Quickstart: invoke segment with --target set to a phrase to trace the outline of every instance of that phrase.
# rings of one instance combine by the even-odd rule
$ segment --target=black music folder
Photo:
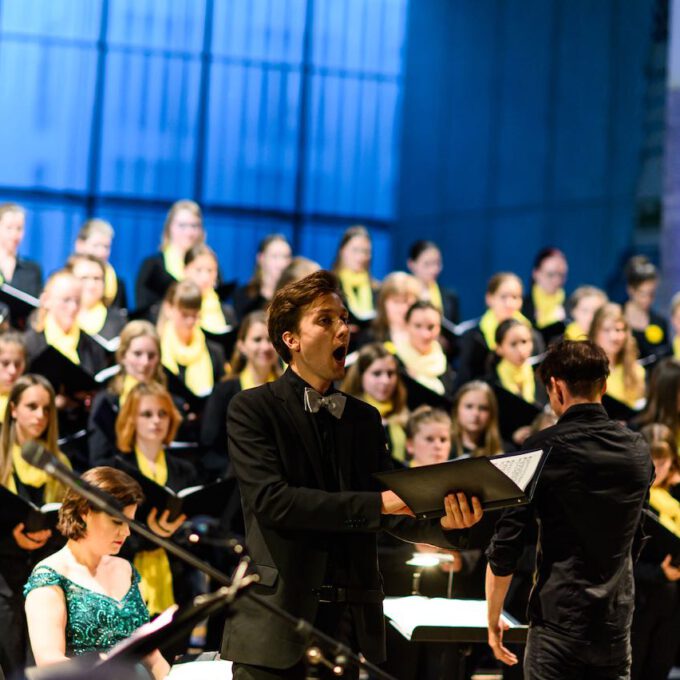
[[[54,529],[57,523],[58,513],[61,503],[51,503],[39,506],[24,498],[13,493],[3,486],[0,486],[0,506],[3,510],[0,514],[0,524],[4,531],[10,531],[20,523],[24,523],[24,534],[48,529]]]
[[[676,567],[680,567],[680,536],[676,534],[665,526],[654,512],[645,508],[642,512],[644,520],[644,532],[649,536],[649,540],[645,547],[645,557],[651,560],[658,561],[659,565],[664,560],[667,555],[671,555],[671,564]]]
[[[628,422],[640,413],[640,411],[634,409],[606,393],[602,396],[602,405],[605,409],[610,419]]]
[[[464,492],[469,499],[472,495],[478,497],[485,511],[521,505],[530,502],[548,453],[539,449],[498,455],[493,457],[461,458],[443,463],[377,473],[373,475],[401,498],[419,519],[440,517],[444,514],[443,505],[444,497],[451,492]]]
[[[30,362],[30,372],[41,374],[48,379],[58,394],[63,386],[68,394],[74,394],[78,392],[93,392],[101,389],[102,381],[98,376],[106,374],[106,369],[97,374],[93,375],[86,371],[81,366],[74,363],[64,355],[52,346],[47,346]]]
[[[426,387],[413,378],[405,371],[400,371],[400,376],[407,392],[407,407],[412,411],[422,405],[427,405],[431,407],[440,409],[450,413],[453,407],[453,400],[445,395],[441,395]]]
[[[492,383],[491,386],[496,396],[498,404],[498,414],[499,430],[502,438],[507,441],[513,441],[513,435],[516,430],[525,426],[531,425],[534,420],[543,410],[541,406],[535,403],[531,403],[519,396],[507,390],[497,383]]]
[[[27,321],[30,316],[39,306],[39,299],[25,292],[6,283],[0,284],[0,302],[4,303],[9,307],[11,324],[15,327],[24,330],[27,325]]]

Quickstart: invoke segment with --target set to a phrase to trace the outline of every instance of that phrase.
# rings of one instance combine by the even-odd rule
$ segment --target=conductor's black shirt
[[[525,448],[552,448],[544,467],[531,504],[505,512],[499,521],[487,552],[489,564],[494,574],[504,576],[513,573],[520,557],[529,525],[538,521],[537,576],[529,601],[529,619],[532,625],[541,625],[574,639],[585,641],[609,641],[626,637],[632,617],[634,597],[632,565],[633,542],[640,520],[640,514],[652,477],[653,467],[647,444],[640,435],[609,419],[601,404],[577,404],[567,410],[556,425],[537,434],[526,442]]]

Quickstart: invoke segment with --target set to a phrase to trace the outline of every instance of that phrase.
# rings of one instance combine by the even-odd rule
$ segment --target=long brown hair
[[[644,410],[637,419],[638,424],[648,425],[655,423],[660,423],[670,428],[676,436],[680,435],[680,414],[678,410],[678,395],[680,395],[680,361],[671,357],[666,357],[659,362],[652,373],[648,388],[648,399]]]
[[[237,335],[237,341],[230,360],[227,367],[227,371],[224,380],[230,379],[239,376],[247,364],[247,359],[243,353],[239,350],[239,343],[244,341],[253,325],[260,322],[267,330],[267,314],[262,310],[257,310],[246,315],[243,320],[239,328]],[[278,377],[281,373],[281,368],[278,360],[276,358],[272,367],[272,372]]]
[[[255,297],[259,294],[263,279],[262,268],[258,258],[257,257],[253,274],[246,287],[249,297]],[[272,243],[280,241],[289,245],[288,241],[284,235],[280,233],[274,233],[268,235],[261,240],[258,245],[257,254],[259,256],[265,253],[265,252]]]
[[[475,380],[464,384],[454,396],[452,411],[452,445],[453,453],[457,456],[464,455],[463,438],[463,433],[458,423],[458,410],[461,400],[467,393],[477,390],[483,392],[486,397],[489,413],[489,421],[481,440],[471,455],[475,457],[489,457],[501,452],[503,448],[498,427],[498,404],[494,393],[491,387],[483,381]]]
[[[333,272],[337,274],[341,268],[341,254],[343,249],[348,243],[352,239],[360,236],[366,238],[372,244],[372,240],[370,234],[364,226],[360,225],[355,225],[350,227],[344,232],[337,249],[332,269]],[[369,260],[367,270],[370,274],[371,261]]]

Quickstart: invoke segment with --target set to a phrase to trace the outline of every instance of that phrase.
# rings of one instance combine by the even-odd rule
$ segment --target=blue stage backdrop
[[[246,280],[251,272],[257,243],[266,233],[282,232],[292,240],[296,250],[329,266],[341,234],[349,224],[365,223],[375,232],[374,274],[384,276],[392,266],[389,227],[393,219],[398,153],[402,61],[407,0],[53,0],[0,0],[0,149],[0,199],[21,202],[29,211],[28,232],[22,252],[41,261],[48,272],[60,266],[70,251],[76,231],[86,216],[100,216],[112,221],[116,231],[112,260],[131,285],[140,260],[157,249],[164,216],[171,201],[191,197],[203,205],[209,243],[218,251],[226,276]]]

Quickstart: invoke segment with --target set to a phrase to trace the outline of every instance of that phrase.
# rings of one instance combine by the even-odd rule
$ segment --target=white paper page
[[[489,458],[490,462],[513,481],[519,488],[525,491],[535,474],[543,453],[542,449],[522,454],[499,458]]]
[[[197,661],[178,664],[172,666],[170,673],[167,677],[171,680],[196,680],[200,678],[202,680],[230,680],[232,677],[232,662],[225,660],[214,660],[210,661]]]

